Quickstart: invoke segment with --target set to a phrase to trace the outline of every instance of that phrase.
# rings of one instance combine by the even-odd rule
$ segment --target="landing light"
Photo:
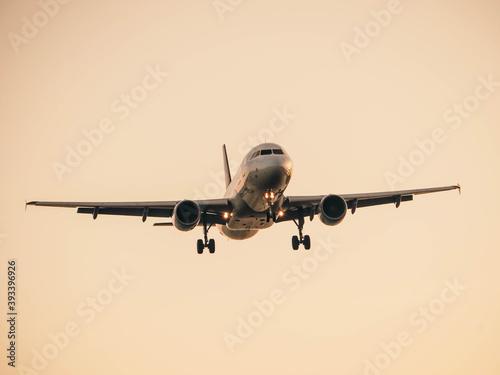
[[[270,198],[273,199],[274,198],[274,194],[272,191],[270,194]]]
[[[279,214],[278,214],[281,218],[284,214],[284,212],[283,211],[279,211]]]
[[[224,219],[228,219],[229,217],[229,213],[225,212],[224,213],[223,215]]]

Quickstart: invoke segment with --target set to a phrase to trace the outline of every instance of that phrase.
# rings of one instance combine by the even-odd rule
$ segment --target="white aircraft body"
[[[292,237],[292,248],[296,251],[301,243],[305,249],[310,249],[311,241],[309,235],[303,235],[304,218],[313,219],[316,214],[324,224],[331,226],[339,224],[344,218],[349,209],[353,215],[357,208],[392,203],[398,207],[403,202],[413,200],[413,195],[460,189],[460,185],[431,188],[372,193],[304,196],[286,196],[284,193],[291,179],[293,168],[292,160],[282,147],[273,143],[264,143],[252,148],[244,158],[235,176],[231,178],[225,145],[223,147],[223,157],[225,177],[227,189],[222,199],[134,202],[62,202],[30,201],[28,205],[77,208],[77,212],[91,214],[95,220],[99,214],[114,215],[141,216],[143,223],[149,217],[160,217],[173,218],[170,222],[155,223],[156,226],[172,226],[182,231],[189,231],[198,226],[203,226],[204,238],[197,241],[197,251],[200,255],[206,247],[210,253],[215,253],[215,241],[208,238],[208,231],[215,224],[221,234],[231,239],[242,240],[254,236],[259,230],[271,227],[275,223],[294,220],[300,235]]]

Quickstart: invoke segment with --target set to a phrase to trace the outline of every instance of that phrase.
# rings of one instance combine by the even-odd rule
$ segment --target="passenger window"
[[[284,154],[282,150],[280,149],[274,149],[272,150],[274,154]]]
[[[269,149],[265,150],[261,150],[261,155],[269,155],[273,152]]]

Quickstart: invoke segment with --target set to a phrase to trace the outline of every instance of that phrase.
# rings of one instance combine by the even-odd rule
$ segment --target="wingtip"
[[[461,194],[461,186],[458,182],[456,186],[456,187],[459,191],[460,196]]]
[[[38,201],[27,201],[25,198],[25,213],[27,210],[27,206],[30,205],[37,205]]]

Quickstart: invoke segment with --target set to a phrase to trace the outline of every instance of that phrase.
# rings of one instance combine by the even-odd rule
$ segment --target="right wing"
[[[182,201],[153,201],[131,202],[66,202],[44,201],[33,201],[25,203],[28,205],[51,207],[56,207],[77,208],[77,213],[92,214],[94,219],[100,214],[109,215],[141,216],[143,223],[149,217],[161,217],[168,218],[172,217],[175,206]],[[207,213],[207,222],[210,224],[226,223],[223,217],[224,212],[232,211],[229,199],[208,199],[206,200],[195,200],[202,212]],[[170,223],[162,223],[162,225],[170,225]]]

